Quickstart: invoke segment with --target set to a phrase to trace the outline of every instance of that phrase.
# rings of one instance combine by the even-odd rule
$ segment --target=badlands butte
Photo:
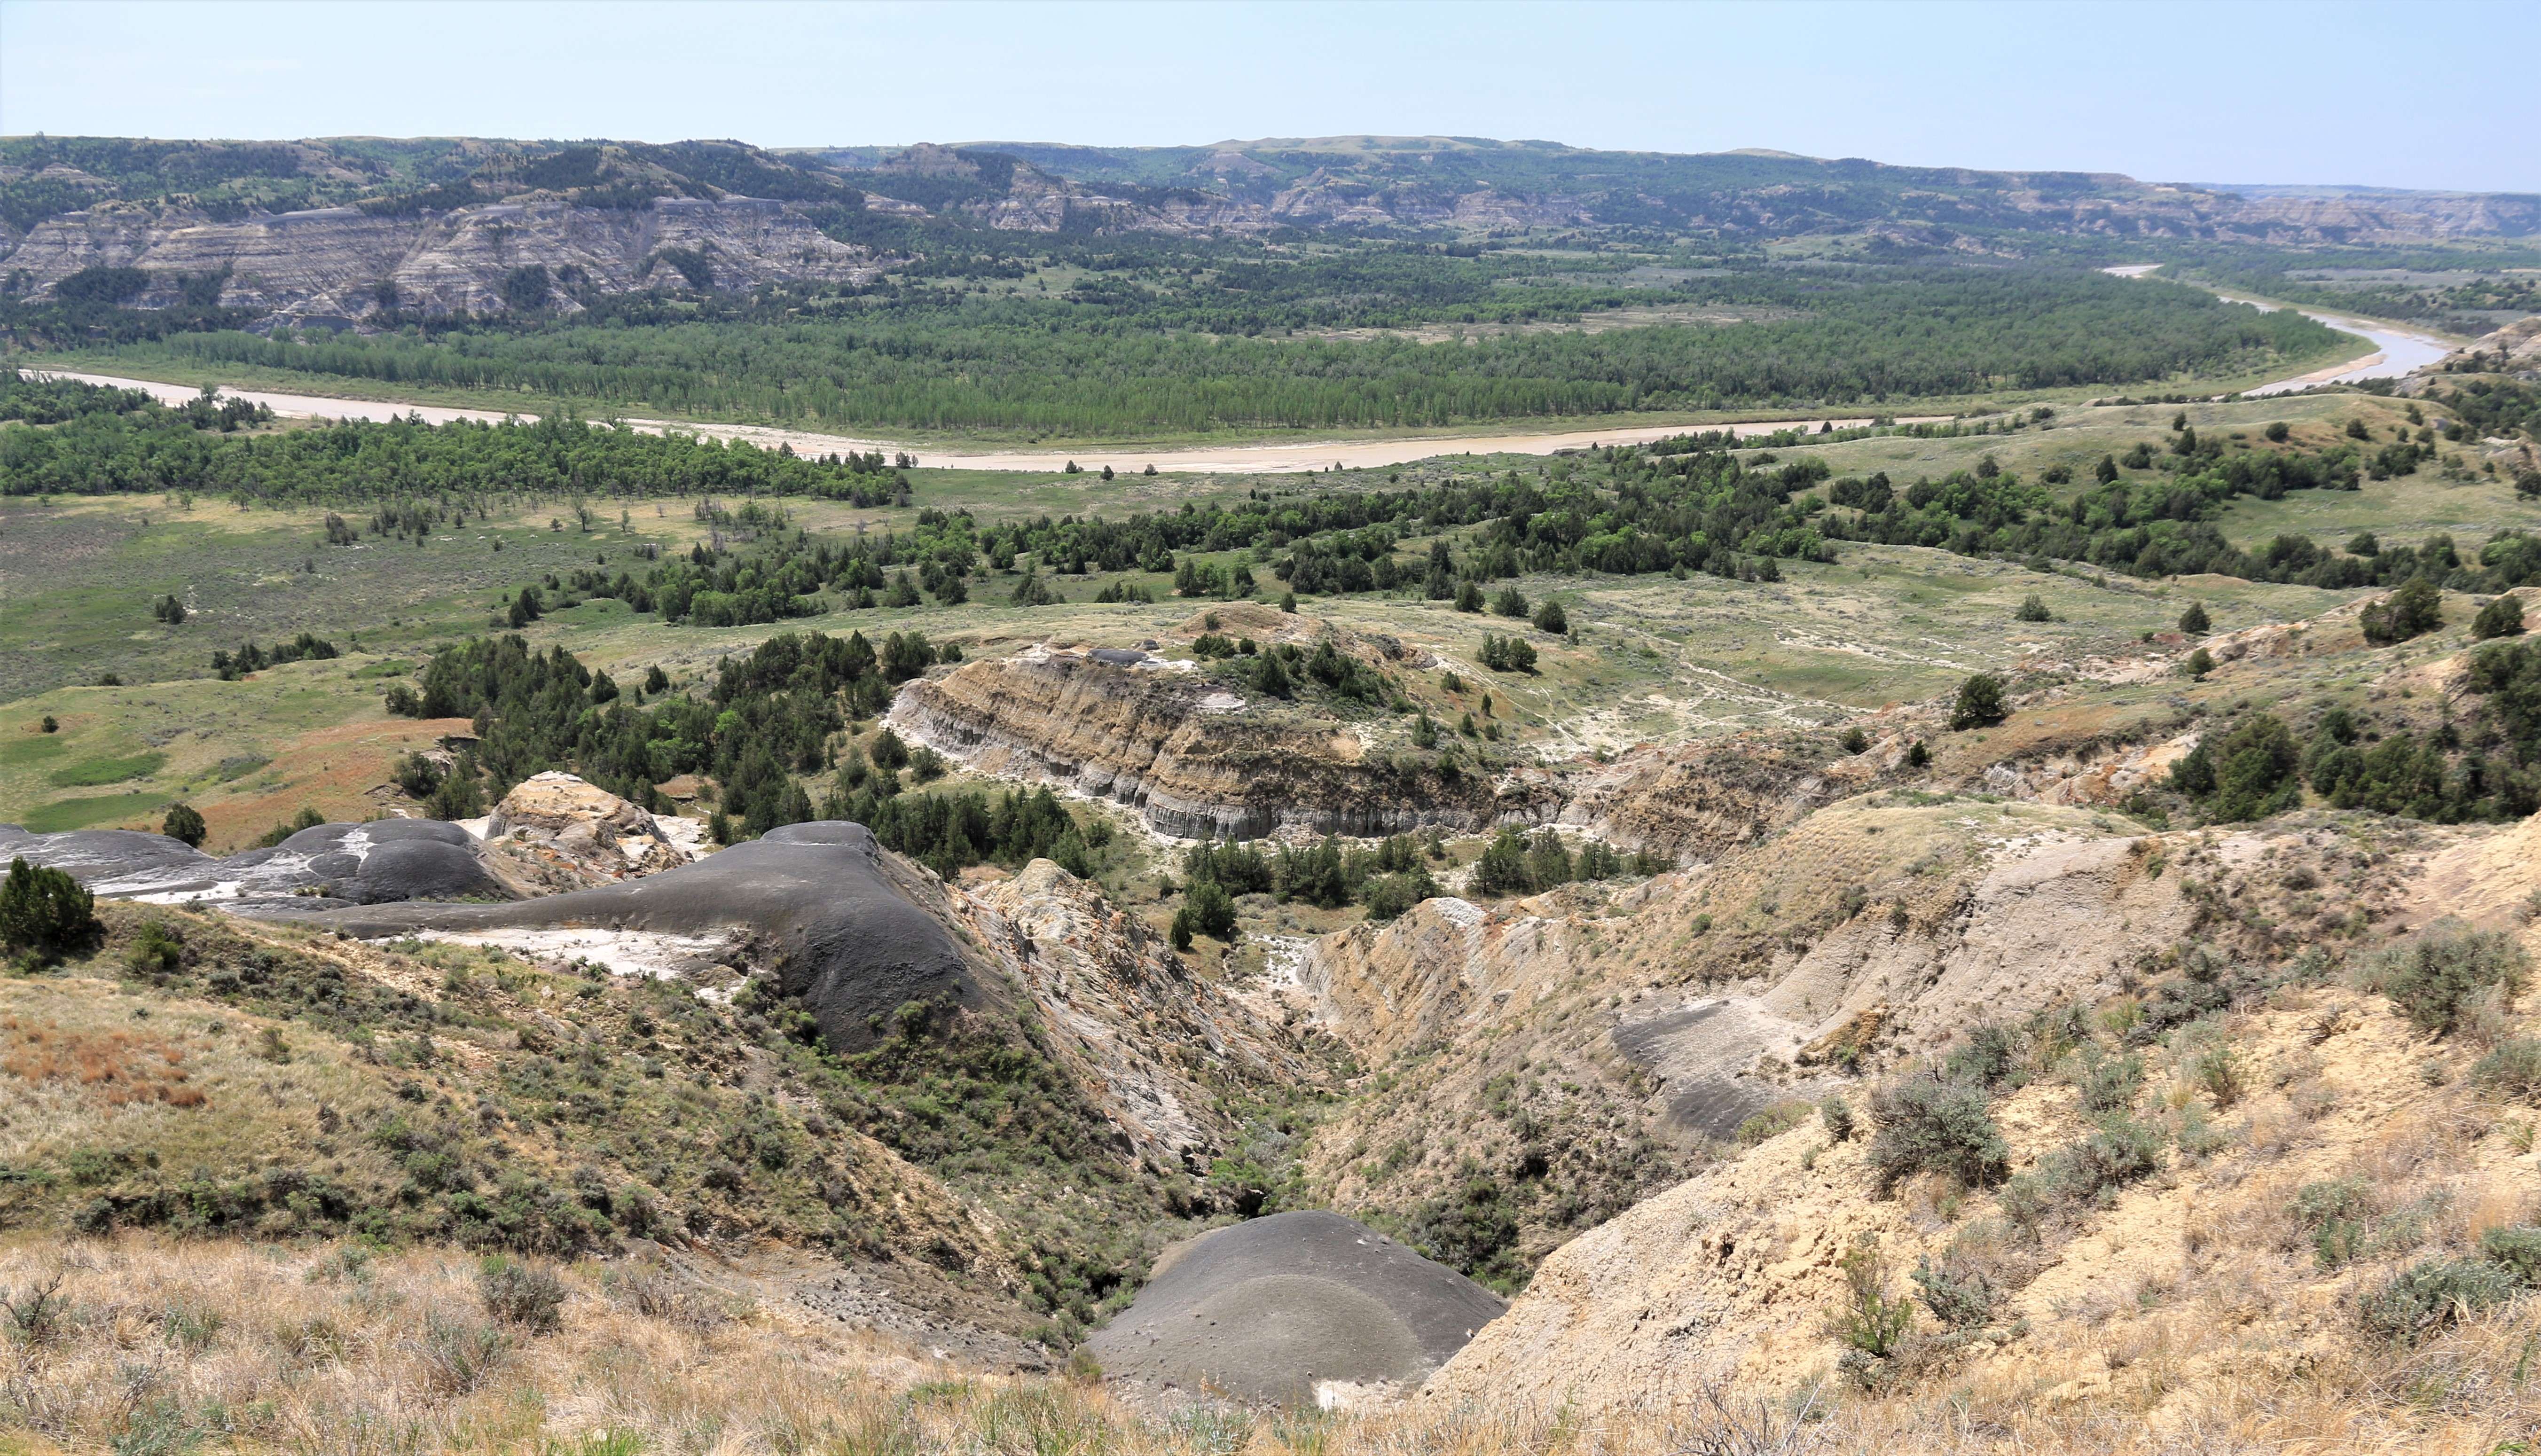
[[[218,395],[174,402],[53,372],[279,388],[399,349],[543,348],[576,318],[857,303],[953,240],[1026,311],[991,234],[1145,258],[1159,238],[1298,258],[1406,245],[1656,248],[1635,229],[1774,246],[1995,252],[2056,238],[2314,246],[2365,233],[2432,246],[2530,232],[2526,198],[2264,195],[1760,156],[1660,160],[1426,139],[1128,151],[277,143],[190,192],[151,145],[7,143],[13,360],[0,385],[0,1453],[328,1450],[1081,1452],[2526,1451],[2541,1420],[2541,332],[2507,272],[2400,279],[2459,348],[2407,378],[2248,398],[2235,391],[2356,355],[2281,321],[2182,369],[1894,401],[1842,396],[1640,406],[1629,442],[1528,456],[1485,439],[1373,470],[978,470],[796,430],[780,449],[584,423],[607,393],[536,395],[536,423],[318,422]],[[2212,308],[2093,266],[2056,284],[2108,307]],[[1592,315],[1479,320],[1469,351]],[[1063,454],[1093,426],[1008,426]],[[823,424],[743,401],[698,417]]]

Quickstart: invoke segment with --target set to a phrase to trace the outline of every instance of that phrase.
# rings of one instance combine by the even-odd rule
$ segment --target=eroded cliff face
[[[1228,1108],[1230,1095],[1324,1082],[1330,1070],[1277,1026],[1198,976],[1143,922],[1112,905],[1094,885],[1076,879],[1049,860],[1034,860],[1017,875],[951,895],[948,912],[974,933],[973,943],[999,965],[1034,1008],[1064,1062],[1139,1161],[1156,1170],[1205,1176],[1211,1157],[1234,1147],[1241,1129]]]
[[[1454,899],[1432,899],[1389,925],[1357,924],[1307,946],[1294,994],[1321,1028],[1399,1079],[1384,1097],[1356,1101],[1325,1122],[1306,1160],[1310,1182],[1342,1208],[1400,1220],[1434,1237],[1472,1176],[1489,1180],[1520,1265],[1697,1166],[1757,1112],[1851,1085],[1854,1076],[1937,1052],[1971,1025],[2112,994],[2198,922],[2202,910],[2163,863],[2185,850],[2103,827],[2085,812],[2045,805],[1885,803],[1875,796],[1834,805],[1769,840],[1611,896],[1583,886],[1487,909]],[[2210,853],[2254,856],[2255,846],[2228,839]]]
[[[1448,1408],[1525,1383],[1545,1401],[1584,1413],[1684,1405],[1724,1377],[1733,1391],[1773,1398],[1836,1376],[1847,1350],[1829,1314],[1847,1298],[1846,1256],[1876,1248],[1891,1295],[1913,1296],[1909,1273],[1924,1267],[1979,1292],[1977,1304],[1955,1328],[1918,1299],[1913,1327],[1884,1368],[1881,1404],[1845,1405],[1865,1423],[1847,1432],[1863,1449],[1923,1449],[1910,1433],[1945,1400],[1949,1424],[2036,1421],[2075,1449],[2156,1448],[2346,1443],[2389,1361],[2452,1394],[2432,1404],[2413,1383],[2397,1445],[2478,1451],[2530,1422],[2529,1408],[2495,1375],[2528,1347],[2529,1314],[2459,1312],[2395,1341],[2374,1335],[2367,1306],[2399,1269],[2423,1260],[2478,1259],[2483,1234],[2530,1220],[2541,1195],[2526,1123],[2500,1116],[2498,1085],[2475,1070],[2483,1052],[2533,1035],[2541,1018],[2509,996],[2494,998],[2456,1035],[2429,1037],[2365,977],[2295,973],[2242,982],[2228,1011],[2168,1039],[2097,1032],[2144,1064],[2127,1114],[2153,1131],[2151,1165],[2077,1196],[2054,1164],[2110,1125],[2082,1101],[2069,1065],[2002,1088],[1992,1108],[2014,1175],[2043,1175],[2043,1203],[2023,1205],[1926,1174],[1883,1180],[1865,1131],[1845,1139],[1813,1116],[1663,1192],[1551,1254],[1523,1294],[1427,1385],[1422,1398]],[[2099,916],[2071,919],[2093,896],[2059,893],[2039,873],[2093,848],[2079,843],[2002,862],[1975,890],[1971,923],[1996,927],[1941,974],[1992,997],[1956,1015],[2017,1012],[2023,983],[2076,984],[2062,961],[2097,959],[2111,930],[2154,930],[2143,868]],[[2397,903],[2371,892],[2375,925],[2449,934],[2467,923],[2541,950],[2541,923],[2524,912],[2541,882],[2541,820],[2518,825],[2421,833],[2390,858]],[[2183,903],[2204,906],[2198,936],[2229,940],[2241,903],[2354,857],[2329,845],[2322,826],[2279,822],[2256,832],[2161,836]],[[2344,1198],[2366,1234],[2344,1246],[2322,1234],[2321,1199]],[[2052,898],[2044,912],[2005,916],[2005,894]]]
[[[1284,828],[1378,837],[1432,825],[1472,831],[1504,819],[1546,819],[1560,803],[1549,776],[1440,777],[1432,755],[1397,756],[1371,751],[1347,725],[1298,708],[1265,706],[1219,685],[1168,667],[1117,664],[1088,653],[1038,651],[1010,658],[970,662],[942,677],[905,686],[889,716],[896,729],[985,771],[1047,780],[1137,809],[1158,833],[1189,838],[1257,837]]]
[[[1707,861],[1768,837],[1824,804],[1862,790],[1903,758],[1906,742],[1884,743],[1871,753],[1826,761],[1824,745],[1785,734],[1751,733],[1720,741],[1638,751],[1579,775],[1560,819],[1627,848],[1658,850],[1681,858]]]
[[[375,215],[350,206],[220,221],[188,208],[110,203],[41,221],[0,258],[10,270],[25,269],[28,292],[40,298],[65,276],[94,265],[141,266],[158,280],[142,305],[174,303],[176,274],[230,274],[222,302],[290,318],[364,318],[392,300],[400,308],[427,313],[504,313],[503,281],[514,269],[541,263],[559,283],[553,306],[576,311],[571,292],[617,293],[648,286],[668,250],[685,250],[705,257],[717,288],[742,288],[772,281],[859,282],[877,275],[883,260],[869,250],[836,243],[786,203],[740,197],[714,199],[661,197],[635,209],[576,207],[561,201],[511,202],[415,215]]]

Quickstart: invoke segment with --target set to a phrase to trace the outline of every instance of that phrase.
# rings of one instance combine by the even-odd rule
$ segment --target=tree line
[[[239,501],[317,501],[402,496],[481,500],[493,494],[626,496],[702,493],[812,495],[876,506],[907,499],[906,475],[879,468],[871,456],[827,455],[819,458],[680,434],[649,434],[570,417],[431,425],[414,416],[386,422],[346,421],[285,432],[254,434],[238,427],[270,419],[236,401],[197,401],[178,408],[121,399],[135,392],[105,391],[91,397],[64,397],[13,373],[0,381],[0,405],[48,416],[47,428],[0,431],[0,491],[12,494],[217,492]]]
[[[2333,335],[2301,315],[2223,305],[2199,289],[2109,279],[2079,268],[1762,269],[1705,287],[1699,300],[1751,311],[1737,323],[1494,336],[1439,345],[1401,336],[1275,338],[1215,333],[1224,322],[1122,295],[1100,301],[961,295],[885,311],[527,328],[439,339],[402,333],[297,341],[234,331],[187,333],[127,347],[133,360],[245,365],[310,376],[455,389],[513,391],[713,417],[763,419],[823,427],[1101,433],[1139,429],[1399,427],[1516,417],[1769,405],[1849,404],[1997,389],[2127,383],[2230,372],[2327,348]]]

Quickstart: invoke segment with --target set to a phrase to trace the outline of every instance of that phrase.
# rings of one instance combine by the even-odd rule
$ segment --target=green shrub
[[[1847,1282],[1845,1296],[1833,1313],[1832,1324],[1838,1337],[1851,1348],[1874,1359],[1884,1359],[1893,1354],[1911,1332],[1914,1315],[1910,1297],[1888,1295],[1887,1264],[1874,1238],[1865,1236],[1839,1259]]]
[[[324,817],[314,807],[304,806],[288,820],[277,824],[267,831],[257,839],[255,847],[272,847],[278,845],[295,834],[303,830],[317,827],[325,823]]]
[[[1958,691],[1949,719],[1949,727],[1955,731],[1999,724],[2006,716],[2002,682],[1991,675],[1977,674],[1965,680]]]
[[[2190,1059],[2187,1069],[2191,1080],[2213,1098],[2217,1109],[2229,1108],[2248,1092],[2249,1076],[2246,1064],[2236,1050],[2228,1045],[2214,1045],[2198,1052]]]
[[[473,819],[483,814],[487,807],[483,791],[474,775],[464,763],[461,766],[450,773],[430,793],[425,803],[426,812],[430,818],[447,822]]]
[[[1811,1110],[1805,1102],[1790,1101],[1776,1104],[1745,1119],[1735,1131],[1735,1141],[1742,1147],[1751,1147],[1790,1129],[1806,1120]]]
[[[1849,1103],[1840,1095],[1829,1095],[1820,1102],[1818,1109],[1823,1124],[1832,1142],[1850,1141],[1857,1129],[1856,1119]]]
[[[2509,1003],[2523,983],[2529,960],[2518,944],[2503,932],[2476,931],[2450,935],[2429,935],[2379,954],[2367,969],[2367,983],[2387,995],[2396,1010],[2420,1030],[2440,1036],[2455,1031],[2477,1002],[2497,989]]]
[[[1912,1276],[1929,1313],[1948,1329],[1963,1331],[1982,1329],[1989,1324],[2001,1292],[1984,1271],[1969,1268],[1954,1260],[1936,1266],[1927,1258],[1921,1260]]]
[[[2309,1231],[2317,1262],[2325,1269],[2336,1269],[2355,1259],[2360,1250],[2373,1202],[2372,1188],[2360,1178],[2315,1181],[2296,1191],[2292,1211],[2298,1224]]]
[[[2272,714],[2257,713],[2220,736],[2209,734],[2171,767],[2170,788],[2200,801],[2210,821],[2238,822],[2268,817],[2293,806],[2300,796],[2299,752],[2287,725]]]
[[[159,974],[175,970],[182,962],[183,947],[182,938],[162,921],[150,920],[141,926],[126,954],[125,963],[128,969],[139,975]]]
[[[2474,619],[2472,633],[2475,638],[2483,640],[2522,634],[2525,630],[2523,606],[2519,598],[2501,596],[2484,606]]]
[[[1398,917],[1437,892],[1435,882],[1422,869],[1411,872],[1380,875],[1369,880],[1360,895],[1370,920],[1383,921]]]
[[[2518,1038],[2501,1044],[2479,1060],[2472,1069],[2473,1080],[2483,1086],[2530,1102],[2541,1102],[2541,1040]]]
[[[2212,625],[2210,615],[2201,603],[2192,601],[2179,619],[2178,625],[2181,632],[2192,635],[2200,635],[2210,632]]]
[[[560,1328],[560,1308],[566,1293],[555,1274],[543,1267],[497,1255],[486,1258],[479,1266],[477,1280],[479,1297],[488,1317],[541,1334]]]
[[[94,939],[102,928],[94,912],[94,896],[65,871],[33,865],[23,857],[14,857],[5,881],[0,881],[0,944],[43,956],[68,954]]]
[[[178,839],[191,847],[199,848],[208,831],[200,814],[188,805],[181,802],[171,805],[163,819],[161,833],[170,837]]]
[[[1972,1188],[1999,1183],[2008,1172],[2009,1149],[1991,1114],[1983,1086],[1925,1070],[1907,1074],[1875,1088],[1870,1099],[1870,1120],[1874,1128],[1870,1158],[1883,1194],[1907,1176],[1922,1172],[1939,1173]]]
[[[1991,1022],[1981,1022],[1970,1029],[1964,1042],[1949,1053],[1943,1064],[1944,1075],[1956,1079],[1975,1082],[1991,1088],[2010,1078],[2018,1063],[2020,1047],[2017,1035],[2010,1027]]]
[[[2437,585],[2425,575],[2415,577],[2388,596],[2365,607],[2360,616],[2361,630],[2369,642],[2387,646],[2442,627],[2441,595]]]
[[[2010,1178],[1998,1193],[1998,1202],[2006,1218],[2034,1241],[2055,1205],[2054,1190],[2040,1172],[2029,1172]]]
[[[2445,1330],[2466,1317],[2508,1301],[2523,1287],[2514,1272],[2500,1264],[2477,1259],[2435,1259],[2420,1262],[2359,1298],[2358,1322],[2368,1336],[2395,1345],[2413,1344]]]
[[[2132,1053],[2111,1057],[2094,1043],[2085,1043],[2076,1053],[2072,1077],[2082,1109],[2093,1115],[2131,1110],[2143,1082],[2145,1066],[2141,1056]]]
[[[2541,1226],[2527,1225],[2490,1228],[2481,1237],[2481,1251],[2484,1257],[2507,1271],[2525,1287],[2541,1287]]]
[[[2044,622],[2052,620],[2052,613],[2039,595],[2033,593],[2025,597],[2015,613],[2015,619],[2022,622]]]
[[[1191,916],[1190,927],[1197,934],[1231,943],[1236,935],[1237,914],[1233,899],[1224,888],[1212,880],[1202,880],[1192,885],[1186,907]]]
[[[2164,1140],[2161,1130],[2119,1112],[2104,1116],[2092,1133],[2080,1141],[2050,1155],[2043,1170],[2054,1192],[2076,1202],[2105,1202],[2118,1188],[2159,1171]]]

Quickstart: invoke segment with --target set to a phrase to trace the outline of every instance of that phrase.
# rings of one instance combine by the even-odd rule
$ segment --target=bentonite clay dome
[[[944,925],[895,888],[882,864],[882,849],[868,830],[853,823],[826,821],[779,827],[751,841],[647,877],[511,904],[462,905],[414,903],[324,911],[304,918],[366,940],[432,931],[482,936],[503,944],[503,933],[577,929],[604,940],[652,937],[714,945],[718,954],[740,956],[738,941],[761,940],[779,971],[782,991],[800,996],[833,1047],[861,1051],[884,1035],[886,1019],[907,1002],[981,1006],[984,994]]]
[[[1418,1384],[1505,1308],[1502,1301],[1475,1282],[1347,1217],[1325,1211],[1281,1213],[1210,1231],[1170,1250],[1129,1309],[1088,1341],[1089,1351],[1112,1377],[1186,1391],[1209,1390],[1242,1401],[1303,1406],[1333,1403],[1348,1387]]]
[[[35,836],[14,825],[0,825],[0,862],[15,856],[64,870],[99,894],[176,904],[362,905],[420,899],[500,898],[508,893],[486,870],[467,830],[444,822],[389,819],[359,824],[331,823],[304,829],[277,844],[223,857],[210,856],[166,836],[132,831],[76,831]]]

